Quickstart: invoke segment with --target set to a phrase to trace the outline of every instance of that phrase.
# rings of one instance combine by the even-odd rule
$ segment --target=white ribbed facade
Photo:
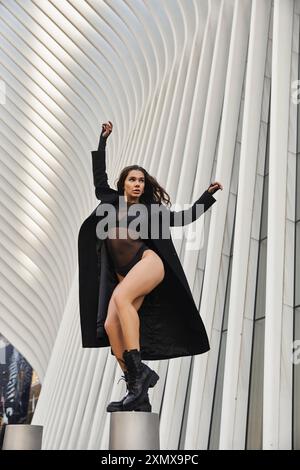
[[[116,384],[122,373],[109,349],[82,349],[79,319],[77,254],[77,238],[80,225],[98,204],[94,194],[90,151],[96,149],[102,121],[112,120],[115,129],[107,145],[107,170],[112,187],[124,165],[139,163],[155,176],[170,195],[173,203],[188,204],[195,200],[212,181],[220,181],[225,189],[216,194],[217,203],[194,225],[205,230],[204,247],[198,252],[187,249],[189,227],[172,229],[175,244],[211,342],[209,354],[150,363],[160,376],[159,382],[149,393],[153,411],[160,414],[161,449],[300,449],[300,365],[292,364],[293,340],[300,339],[300,195],[300,142],[297,137],[300,121],[295,95],[299,73],[300,0],[0,0],[0,77],[1,85],[0,156],[1,266],[0,331],[30,362],[43,384],[33,422],[44,426],[43,449],[108,449],[109,416],[105,405],[125,393],[124,381]]]

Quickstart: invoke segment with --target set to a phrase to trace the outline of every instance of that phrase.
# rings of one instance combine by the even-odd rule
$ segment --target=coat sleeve
[[[170,211],[170,226],[183,226],[195,221],[198,218],[214,204],[216,200],[211,193],[206,190],[199,198],[189,209],[180,211]]]
[[[98,149],[97,151],[91,151],[92,157],[93,178],[95,189],[95,194],[97,199],[102,199],[104,195],[115,194],[118,192],[111,188],[108,183],[108,179],[106,171],[106,139],[101,133]]]

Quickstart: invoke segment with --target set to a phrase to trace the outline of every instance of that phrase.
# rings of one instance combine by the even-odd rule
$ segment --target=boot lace
[[[125,374],[124,375],[123,374],[119,380],[118,379],[117,385],[120,381],[120,380],[124,380],[126,383],[126,378]]]
[[[128,387],[130,388],[134,387],[137,381],[137,375],[135,370],[131,370],[129,369],[127,373]]]

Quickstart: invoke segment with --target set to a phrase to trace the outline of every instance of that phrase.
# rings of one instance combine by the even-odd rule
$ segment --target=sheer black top
[[[136,230],[128,226],[139,214],[129,215],[127,212],[129,207],[135,203],[126,202],[120,206],[118,201],[116,207],[116,214],[117,214],[115,227],[109,227],[106,240],[106,245],[113,262],[116,271],[121,272],[125,268],[130,266],[135,259],[136,263],[138,255],[148,248],[147,244],[143,241]],[[127,213],[127,221],[125,218]],[[122,223],[120,227],[120,220]]]

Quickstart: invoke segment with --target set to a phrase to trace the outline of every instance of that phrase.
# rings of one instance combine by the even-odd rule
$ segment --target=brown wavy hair
[[[171,205],[170,197],[166,191],[162,188],[155,178],[148,173],[144,168],[138,165],[131,165],[124,168],[121,172],[119,178],[117,182],[117,190],[120,195],[124,195],[124,186],[125,180],[128,174],[132,170],[138,170],[144,173],[145,182],[144,193],[140,196],[139,201],[142,203],[157,203],[162,204],[163,202],[167,205]]]

